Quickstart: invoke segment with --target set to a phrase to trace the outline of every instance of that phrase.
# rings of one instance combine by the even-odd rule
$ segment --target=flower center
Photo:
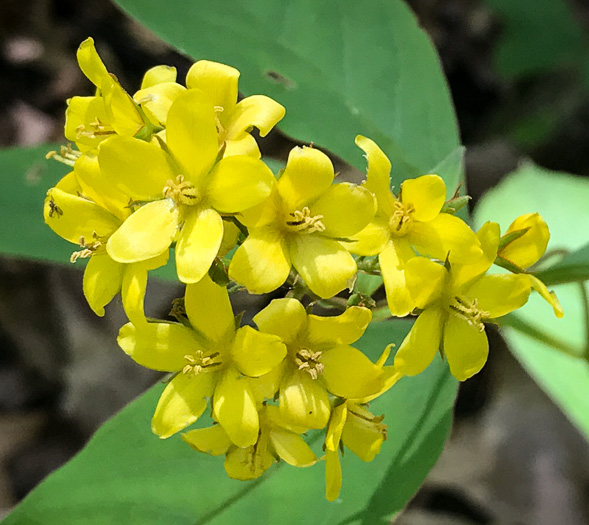
[[[324,366],[319,360],[321,356],[321,352],[314,352],[308,349],[300,349],[295,355],[295,362],[298,366],[298,370],[303,370],[310,374],[313,379],[317,379],[318,375],[323,374]]]
[[[164,198],[170,198],[179,204],[189,205],[195,205],[199,203],[200,197],[197,190],[190,182],[186,181],[183,175],[178,175],[175,180],[169,179],[162,191]]]
[[[412,215],[414,211],[414,208],[412,204],[405,204],[400,201],[396,201],[394,205],[394,211],[389,221],[390,228],[393,233],[399,236],[404,236],[410,231],[413,221]]]
[[[187,363],[182,370],[182,374],[192,374],[196,376],[205,369],[217,367],[222,365],[221,359],[216,359],[220,356],[220,352],[216,352],[206,356],[202,351],[198,350],[192,355],[185,355],[184,357]]]
[[[94,138],[101,136],[105,136],[115,134],[115,131],[111,128],[104,125],[97,116],[96,119],[87,126],[83,124],[79,125],[76,129],[76,137],[78,140],[83,137]]]
[[[82,235],[79,239],[79,244],[82,250],[73,252],[70,258],[70,263],[75,263],[78,259],[82,258],[86,258],[90,257],[95,254],[99,251],[104,251],[106,243],[108,236],[100,236],[94,231],[92,235],[93,240],[88,243]]]
[[[483,319],[490,317],[489,313],[479,309],[477,298],[470,300],[464,297],[455,296],[449,304],[449,308],[454,314],[468,322],[472,326],[477,327],[480,332],[484,331]]]
[[[316,232],[321,232],[325,231],[325,227],[321,220],[323,219],[323,215],[312,216],[309,207],[305,207],[301,210],[297,210],[288,214],[293,220],[287,220],[286,224],[289,230],[300,233],[306,233],[308,234]]]

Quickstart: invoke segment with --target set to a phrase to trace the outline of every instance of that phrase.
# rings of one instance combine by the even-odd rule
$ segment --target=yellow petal
[[[198,187],[202,185],[204,179],[214,165],[218,152],[217,130],[213,106],[201,90],[192,89],[178,96],[170,107],[167,118],[166,139],[170,151],[183,168],[182,175]]]
[[[371,395],[379,392],[383,385],[382,376],[382,370],[371,362],[362,352],[348,345],[339,345],[322,352],[320,360],[324,366],[323,375],[327,388],[334,395],[345,398],[359,398]]]
[[[66,193],[76,195],[82,192],[82,189],[74,172],[72,171],[60,179],[56,184],[55,188],[65,192]]]
[[[107,245],[107,251],[114,260],[124,263],[130,263],[142,261],[159,255],[169,248],[176,234],[179,221],[179,211],[172,199],[163,199],[146,204],[133,213],[109,239]]]
[[[426,222],[433,220],[440,212],[446,199],[446,187],[442,178],[434,174],[429,174],[413,179],[409,179],[404,181],[401,186],[401,200],[405,206],[411,205],[414,209],[413,216],[414,220]]]
[[[419,374],[429,366],[440,346],[442,331],[442,314],[440,310],[436,308],[430,308],[420,314],[411,330],[402,343],[395,357],[394,366],[400,373],[411,376]]]
[[[343,443],[347,447],[363,461],[368,462],[372,461],[380,451],[382,444],[387,437],[386,426],[377,418],[367,410],[361,406],[357,405],[350,405],[348,408],[348,416],[343,429],[342,438]]]
[[[252,394],[258,407],[265,401],[273,400],[278,391],[284,372],[286,361],[283,360],[278,366],[274,368],[268,373],[258,377],[250,377],[248,378]]]
[[[478,326],[474,326],[463,319],[455,315],[450,315],[447,320],[444,326],[444,340],[443,344],[444,354],[448,362],[452,374],[457,380],[463,381],[478,373],[484,365],[487,359],[488,353],[488,342],[486,334],[484,330],[480,330]]]
[[[298,467],[307,467],[316,463],[317,458],[309,446],[302,437],[290,431],[279,429],[273,429],[270,433],[270,441],[277,455],[284,461],[290,465]]]
[[[141,85],[141,89],[145,89],[158,84],[172,82],[176,82],[177,75],[177,71],[175,67],[163,65],[158,65],[147,70],[143,77]]]
[[[212,170],[207,188],[207,194],[210,199],[211,206],[223,213],[236,213],[259,204],[269,196],[275,181],[272,171],[260,160],[244,155],[224,157]]]
[[[207,351],[203,341],[199,340],[197,334],[191,329],[179,324],[173,323],[160,322],[135,326],[129,322],[120,329],[117,341],[124,352],[141,365],[154,370],[169,372],[182,370],[187,363],[185,356],[200,351]]]
[[[285,170],[278,180],[277,187],[286,209],[291,212],[299,209],[313,201],[329,188],[334,178],[334,172],[332,164],[328,156],[316,149],[308,147],[295,147],[290,152]]]
[[[87,301],[93,311],[99,316],[104,316],[104,308],[114,297],[121,289],[123,265],[114,261],[105,253],[101,253],[91,257],[84,272],[83,283],[83,291]]]
[[[227,135],[228,139],[238,139],[254,127],[258,128],[262,137],[266,136],[270,131],[285,115],[285,108],[277,102],[267,96],[261,95],[253,95],[243,99],[237,104],[224,123],[226,127]]]
[[[318,380],[314,380],[308,373],[296,370],[290,374],[286,375],[280,387],[279,404],[281,416],[291,424],[307,428],[324,428],[329,419],[330,411],[329,397],[326,389]]]
[[[423,309],[433,302],[439,299],[445,288],[448,277],[448,272],[444,266],[424,257],[414,257],[405,264],[405,278],[407,287],[415,304],[418,308]]]
[[[254,398],[249,387],[249,383],[235,367],[230,366],[222,372],[222,376],[215,389],[213,404],[214,417],[222,426],[233,443],[239,447],[244,448],[255,444],[258,438],[259,428],[259,419]]]
[[[185,88],[175,82],[162,82],[147,88],[142,89],[135,93],[133,98],[136,103],[141,105],[146,114],[154,124],[166,125],[169,110],[172,104],[179,95],[185,92]]]
[[[489,318],[493,319],[504,315],[523,306],[527,301],[529,296],[531,283],[528,276],[523,274],[495,274],[491,275],[485,275],[476,281],[463,292],[470,297],[477,299],[479,309],[486,312],[485,318]]]
[[[326,499],[331,502],[335,501],[339,496],[342,484],[342,471],[339,456],[339,451],[333,451],[327,450],[325,458],[326,468]]]
[[[99,144],[108,138],[109,134],[95,134],[92,124],[99,122],[102,127],[101,131],[105,132],[112,131],[104,104],[104,99],[101,97],[77,97],[68,98],[67,104],[65,126],[65,137],[69,140],[75,142],[79,149],[92,149],[97,148]]]
[[[225,458],[224,467],[227,474],[230,478],[242,481],[247,481],[255,479],[261,476],[275,461],[267,446],[260,446],[259,443],[256,447],[240,448],[235,447],[230,449]]]
[[[326,451],[338,451],[343,430],[348,414],[348,403],[345,402],[339,405],[334,406],[326,433],[325,446]]]
[[[100,237],[106,237],[118,228],[120,221],[105,209],[82,197],[70,194],[56,188],[52,188],[47,193],[44,205],[44,219],[46,224],[56,233],[63,238],[75,244],[79,244],[82,236],[87,243],[94,241],[94,233]]]
[[[135,263],[133,264],[125,265],[122,282],[121,295],[124,309],[129,321],[136,326],[147,323],[144,310],[144,302],[147,284],[147,271],[141,263]]]
[[[270,304],[256,315],[252,318],[262,333],[263,332],[277,335],[288,345],[295,343],[298,339],[301,333],[307,327],[307,315],[303,306],[297,299],[291,298],[273,299]]]
[[[415,256],[415,254],[409,244],[403,239],[390,241],[379,255],[379,263],[385,288],[388,306],[390,311],[393,316],[402,317],[406,316],[413,310],[415,306],[405,282],[405,270],[404,272],[405,261]]]
[[[538,213],[528,213],[517,218],[509,227],[504,235],[527,229],[526,233],[508,244],[500,251],[499,255],[522,268],[528,268],[537,262],[545,252],[550,238],[549,230],[547,225]]]
[[[272,228],[258,228],[250,231],[250,235],[236,251],[229,266],[229,275],[230,279],[246,287],[250,293],[257,294],[271,292],[283,284],[288,277],[291,267],[291,262],[284,238],[280,232]]]
[[[237,100],[238,90],[238,80],[241,73],[236,69],[227,65],[211,61],[201,60],[193,64],[189,70],[186,77],[186,84],[189,89],[198,89],[205,93],[213,106],[221,108],[220,117],[222,119],[226,116],[224,115],[232,112]]]
[[[187,315],[193,327],[207,337],[210,341],[217,342],[230,341],[235,335],[235,322],[232,308],[226,288],[218,285],[211,280],[207,274],[198,283],[186,285],[185,306]]]
[[[192,430],[183,434],[182,439],[197,451],[209,454],[215,456],[222,455],[226,453],[232,444],[224,429],[219,425],[214,425],[209,427]]]
[[[77,51],[77,60],[80,68],[84,74],[96,87],[100,89],[104,80],[110,77],[108,72],[104,64],[100,58],[95,48],[93,39],[89,37],[81,43]]]
[[[372,313],[369,309],[362,307],[352,306],[343,313],[337,316],[324,317],[315,315],[308,315],[308,340],[310,345],[314,347],[327,343],[336,344],[352,344],[361,337],[371,321]]]
[[[562,318],[564,314],[564,311],[554,291],[549,291],[546,286],[541,280],[536,277],[532,275],[528,275],[533,289],[540,294],[542,298],[548,302],[553,308],[555,316],[558,318]]]
[[[480,243],[474,233],[463,220],[457,217],[446,213],[440,213],[436,218],[428,222],[414,222],[412,229],[407,237],[422,255],[434,257],[443,261],[450,254],[451,261],[467,262],[481,255]]]
[[[182,373],[173,378],[163,392],[158,402],[152,421],[152,432],[164,440],[198,420],[207,406],[206,398],[212,394],[213,386],[213,374],[203,373],[196,376]]]
[[[223,237],[223,221],[220,215],[211,208],[202,208],[192,211],[187,217],[183,226],[175,249],[176,255],[176,265],[178,277],[183,283],[196,283],[207,273],[219,251]]]
[[[234,362],[238,369],[245,375],[252,377],[258,377],[269,372],[281,363],[287,352],[286,346],[278,336],[266,333],[262,333],[249,326],[245,326],[238,329],[235,339],[231,348],[231,355]]]
[[[104,81],[101,87],[104,99],[105,107],[109,122],[117,134],[133,137],[146,125],[143,118],[139,112],[135,103],[132,98],[115,79],[109,78]]]
[[[353,242],[346,242],[342,243],[350,252],[358,255],[371,256],[380,254],[385,248],[391,237],[387,219],[381,216],[377,217],[359,232],[350,237]]]
[[[229,253],[236,246],[240,233],[241,233],[239,227],[233,222],[227,220],[223,220],[223,236],[221,244],[219,248],[219,252],[218,256],[223,257]]]
[[[357,269],[356,262],[339,242],[313,234],[298,234],[291,237],[288,241],[289,251],[293,265],[310,289],[316,294],[323,298],[333,297],[348,286],[348,281],[354,277]]]
[[[176,177],[175,172],[171,169],[169,156],[160,148],[154,144],[129,137],[114,136],[102,143],[98,155],[98,160],[104,180],[104,185],[111,185],[119,191],[139,201],[161,198],[163,189],[167,181]]]
[[[236,155],[247,155],[257,159],[261,159],[261,153],[254,137],[249,134],[244,134],[241,138],[233,140],[225,140],[225,148],[223,156],[224,158]]]
[[[378,208],[387,216],[393,215],[394,210],[394,204],[396,200],[391,191],[390,186],[390,180],[391,164],[389,160],[375,142],[368,138],[358,135],[355,140],[356,144],[365,152],[368,163],[367,178],[365,187],[375,195],[378,203]]]
[[[350,237],[362,230],[374,216],[376,209],[376,201],[372,193],[362,187],[348,183],[339,183],[329,187],[311,207],[311,216],[322,215],[321,221],[326,228],[322,235],[338,238],[345,238]]]

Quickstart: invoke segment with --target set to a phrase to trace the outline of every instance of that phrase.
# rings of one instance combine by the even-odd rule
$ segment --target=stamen
[[[300,349],[295,355],[295,362],[298,366],[298,370],[303,370],[310,374],[313,379],[317,379],[318,375],[322,374],[324,370],[324,365],[319,360],[321,356],[322,352],[314,352],[308,349]]]
[[[389,225],[392,231],[397,235],[405,235],[409,231],[413,221],[412,215],[415,210],[412,204],[405,204],[401,201],[397,201],[393,204],[395,210],[389,221]]]
[[[484,332],[484,326],[483,319],[490,317],[490,313],[479,309],[477,298],[470,300],[464,297],[455,296],[453,302],[448,305],[454,314],[468,322],[471,325],[478,328],[479,332]]]
[[[178,175],[175,180],[168,180],[166,185],[162,191],[164,197],[173,199],[175,201],[179,204],[190,205],[195,205],[199,203],[200,199],[197,189],[189,182],[185,180],[184,175]]]
[[[68,146],[61,146],[59,153],[53,150],[48,152],[45,157],[47,159],[52,159],[67,165],[73,167],[78,158],[83,154],[79,151],[73,150],[70,143]]]
[[[92,235],[94,240],[88,243],[82,235],[79,240],[79,244],[83,249],[79,251],[73,252],[70,258],[70,263],[75,263],[78,259],[83,258],[88,258],[95,254],[99,251],[103,251],[105,247],[108,236],[100,236],[94,231]]]
[[[305,207],[301,210],[297,210],[289,214],[294,220],[285,221],[290,230],[302,233],[307,233],[322,232],[326,229],[324,225],[320,220],[323,219],[323,215],[312,216],[309,207]]]
[[[189,354],[184,356],[187,362],[181,373],[197,375],[207,368],[221,366],[221,360],[214,361],[220,355],[219,351],[206,356],[203,351],[198,350],[192,355]]]
[[[218,137],[219,149],[223,146],[226,140],[227,132],[221,122],[219,114],[225,110],[222,106],[214,106],[215,118]]]
[[[76,137],[78,140],[83,137],[94,138],[101,136],[113,135],[115,132],[112,128],[108,127],[102,123],[98,116],[95,120],[96,121],[90,122],[87,128],[84,124],[79,125],[76,129]]]

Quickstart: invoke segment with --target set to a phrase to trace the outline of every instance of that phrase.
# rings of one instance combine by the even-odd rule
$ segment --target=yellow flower
[[[286,348],[278,336],[258,332],[247,325],[237,329],[226,289],[216,285],[206,275],[201,281],[186,287],[185,307],[190,327],[177,323],[157,322],[135,326],[130,322],[121,328],[118,339],[120,347],[140,365],[156,370],[177,373],[162,393],[152,420],[152,431],[162,438],[167,438],[196,421],[207,407],[206,397],[212,396],[213,418],[218,421],[234,444],[245,449],[257,442],[259,432],[258,403],[251,386],[253,378],[264,376],[277,367],[286,355]]]
[[[342,183],[332,185],[335,173],[328,157],[317,149],[296,147],[290,153],[286,167],[279,179],[270,198],[257,208],[243,213],[240,219],[248,228],[249,235],[236,252],[229,267],[230,278],[243,285],[252,293],[265,293],[276,289],[286,281],[292,266],[296,269],[310,289],[322,298],[332,297],[345,288],[358,269],[354,259],[339,241],[345,238],[350,237],[363,228],[375,213],[375,198],[365,189],[352,184]]]
[[[186,283],[198,282],[207,272],[219,251],[224,231],[221,214],[234,214],[259,203],[269,195],[275,180],[271,171],[261,160],[243,155],[228,157],[218,160],[219,149],[214,109],[202,92],[194,89],[178,96],[170,108],[167,119],[166,144],[162,147],[129,137],[115,136],[101,144],[98,159],[105,181],[127,195],[140,206],[109,239],[106,250],[114,260],[125,263],[138,262],[163,253],[176,240],[176,266],[179,279]]]
[[[398,372],[407,375],[415,375],[423,371],[432,361],[437,351],[441,350],[450,367],[450,371],[458,380],[463,381],[480,371],[486,361],[488,353],[488,343],[483,323],[502,316],[524,305],[530,293],[530,285],[527,276],[519,274],[504,274],[484,275],[494,260],[499,240],[499,226],[495,223],[487,223],[478,233],[485,255],[475,259],[469,264],[449,263],[445,266],[423,257],[414,257],[406,263],[405,270],[407,286],[417,308],[423,310],[395,356],[394,365]]]
[[[481,253],[474,232],[459,218],[441,211],[446,198],[446,188],[443,180],[437,175],[431,174],[403,181],[398,198],[391,192],[390,185],[391,162],[372,140],[362,136],[356,136],[356,144],[365,151],[368,162],[368,169],[365,187],[377,196],[378,208],[374,220],[360,232],[353,236],[354,242],[346,245],[350,251],[359,255],[378,255],[389,308],[393,316],[406,316],[416,307],[406,286],[404,268],[407,261],[416,255],[415,249],[421,254],[444,260],[450,252],[455,260],[465,261]]]
[[[225,156],[247,154],[260,158],[260,154],[256,141],[250,134],[253,127],[257,127],[262,137],[266,136],[273,127],[284,117],[285,111],[284,107],[269,97],[261,95],[248,96],[237,103],[238,91],[238,79],[240,75],[238,70],[224,64],[203,60],[195,63],[188,72],[186,79],[186,84],[189,89],[199,89],[207,95],[215,108],[220,143],[225,145]]]
[[[84,295],[93,311],[100,316],[104,315],[104,307],[121,291],[123,306],[129,319],[137,325],[146,321],[143,306],[147,280],[147,271],[163,266],[167,261],[167,255],[163,254],[135,264],[122,264],[115,261],[107,254],[105,246],[108,239],[117,229],[129,213],[125,197],[109,186],[100,187],[102,179],[96,158],[85,153],[77,160],[73,172],[63,178],[56,187],[48,191],[44,207],[44,219],[51,229],[65,239],[80,246],[81,250],[74,253],[71,259],[73,263],[80,258],[90,258],[84,273],[83,284]],[[103,190],[98,193],[95,188]]]
[[[283,421],[277,407],[272,405],[264,405],[259,412],[260,432],[256,443],[246,448],[236,447],[220,425],[190,431],[182,435],[183,439],[196,450],[213,455],[226,455],[225,462],[225,470],[230,478],[241,480],[249,480],[257,478],[277,460],[281,459],[290,465],[298,467],[307,467],[316,463],[317,458],[300,434],[307,430],[294,428]]]
[[[383,388],[385,377],[382,367],[374,364],[361,352],[350,345],[362,336],[371,319],[371,311],[361,307],[351,307],[339,316],[323,317],[307,314],[302,304],[296,299],[287,298],[275,300],[253,318],[261,332],[277,334],[287,346],[288,355],[282,365],[282,376],[279,383],[279,406],[283,419],[304,428],[323,428],[328,422],[330,411],[329,394],[351,398],[359,398],[377,393]]]
[[[339,458],[341,443],[347,447],[364,462],[371,462],[380,451],[381,447],[387,436],[387,426],[382,423],[383,416],[377,417],[368,411],[366,407],[351,400],[347,400],[333,408],[327,431],[325,442],[326,482],[326,500],[335,501],[339,495],[342,484],[342,472]]]
[[[550,237],[548,226],[538,213],[529,213],[516,218],[502,237],[497,256],[497,263],[502,266],[515,272],[524,273],[528,276],[531,285],[553,308],[555,315],[560,318],[565,314],[555,293],[548,290],[545,284],[539,279],[526,271],[530,267],[536,263],[545,253]]]

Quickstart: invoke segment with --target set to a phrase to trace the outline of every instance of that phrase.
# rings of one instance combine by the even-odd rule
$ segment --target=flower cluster
[[[365,461],[372,461],[386,438],[386,425],[369,411],[368,403],[391,388],[401,377],[419,374],[440,351],[457,379],[464,380],[481,370],[489,349],[483,325],[522,306],[535,289],[562,315],[557,299],[528,269],[544,254],[550,233],[537,213],[517,218],[502,237],[497,223],[487,223],[476,233],[455,214],[464,199],[457,196],[447,201],[444,181],[434,173],[404,181],[396,195],[390,190],[390,161],[372,140],[358,135],[355,143],[365,151],[369,167],[364,185],[336,182],[331,158],[314,147],[295,147],[277,177],[263,161],[252,129],[264,137],[286,113],[279,103],[261,94],[238,100],[238,70],[222,64],[199,60],[188,70],[185,87],[176,81],[176,69],[159,65],[146,72],[139,90],[131,96],[106,69],[89,38],[77,50],[80,69],[96,87],[96,96],[69,99],[64,133],[75,145],[50,154],[73,168],[47,195],[44,211],[46,223],[61,237],[80,246],[70,260],[89,258],[82,284],[86,300],[98,316],[118,293],[129,321],[120,329],[119,346],[140,365],[171,374],[153,415],[152,431],[165,439],[195,423],[209,406],[214,425],[186,431],[181,437],[197,451],[224,456],[228,476],[243,480],[256,478],[278,460],[303,468],[325,459],[327,499],[337,499],[342,481],[339,456],[345,446]],[[375,364],[354,345],[371,322],[373,301],[365,297],[357,304],[335,295],[348,289],[355,298],[359,270],[381,275],[391,316],[417,315],[414,326],[397,351],[393,364],[387,364],[390,344]],[[148,272],[166,264],[172,247],[178,279],[186,285],[185,297],[174,305],[170,321],[149,319],[143,311]],[[272,292],[286,283],[290,289],[284,298],[276,299],[252,318],[256,326],[241,325],[241,316],[233,316],[227,284],[256,294]],[[324,430],[323,455],[311,448],[304,435]],[[339,316],[314,315],[316,304],[342,306]],[[493,262],[508,271],[486,275]]]

